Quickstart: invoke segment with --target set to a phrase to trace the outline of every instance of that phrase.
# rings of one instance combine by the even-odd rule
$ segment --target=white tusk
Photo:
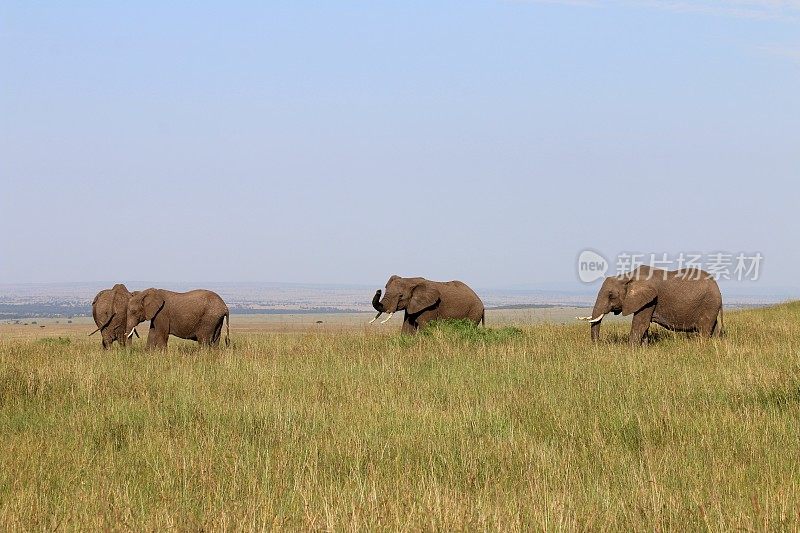
[[[368,323],[371,324],[380,316],[380,314],[377,316],[372,318]]]
[[[134,333],[135,329],[136,328],[132,329],[130,333],[125,337],[127,338],[131,338]]]
[[[387,317],[387,318],[382,321],[381,320],[381,324],[383,324],[389,321],[392,317],[394,313],[392,311]]]
[[[596,323],[600,321],[604,317],[605,313],[604,313],[595,318],[590,317],[592,316],[582,317],[575,317],[579,320],[587,321],[591,323]]]

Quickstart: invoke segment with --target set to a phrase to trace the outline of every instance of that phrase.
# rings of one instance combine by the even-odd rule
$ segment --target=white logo
[[[601,255],[591,250],[583,250],[578,257],[578,274],[581,281],[585,283],[591,283],[605,276],[606,272],[608,271],[609,265],[608,261]]]

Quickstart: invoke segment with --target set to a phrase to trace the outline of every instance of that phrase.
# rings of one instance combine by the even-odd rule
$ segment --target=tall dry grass
[[[800,520],[800,303],[768,309],[726,314],[727,337],[709,341],[661,331],[645,349],[628,349],[624,324],[604,326],[604,342],[592,345],[586,325],[544,325],[480,336],[446,329],[413,338],[356,333],[258,334],[234,335],[234,348],[202,352],[187,344],[173,343],[166,354],[150,354],[139,349],[103,352],[87,338],[0,340],[0,530],[177,529],[550,529],[798,529]]]

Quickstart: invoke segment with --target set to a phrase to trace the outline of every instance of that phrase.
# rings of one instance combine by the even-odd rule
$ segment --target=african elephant
[[[642,344],[650,323],[654,322],[672,331],[697,332],[706,336],[721,335],[723,317],[721,292],[713,276],[699,269],[688,269],[669,271],[642,266],[631,272],[620,276],[606,278],[598,293],[591,317],[577,317],[591,322],[591,337],[593,341],[598,341],[601,321],[606,313],[629,315],[633,313],[633,320],[629,340],[631,347]]]
[[[129,292],[124,284],[116,284],[110,289],[101,290],[92,301],[92,314],[97,328],[89,336],[101,331],[103,349],[109,349],[115,340],[124,345],[130,344],[130,339],[126,338],[127,310],[128,303],[133,293]]]
[[[394,312],[405,310],[404,320],[401,332],[406,333],[413,333],[432,320],[450,318],[471,320],[476,324],[484,322],[484,306],[481,300],[473,290],[461,281],[437,282],[418,277],[412,278],[402,278],[394,274],[387,282],[385,294],[381,300],[381,289],[377,290],[373,298],[372,305],[379,312],[369,323],[373,322],[385,312],[390,314],[382,323],[388,321]]]
[[[146,320],[151,321],[147,341],[147,348],[166,348],[169,334],[185,339],[198,341],[201,345],[218,346],[224,319],[227,323],[225,343],[229,346],[229,309],[219,295],[209,290],[195,290],[183,293],[179,293],[161,289],[150,288],[136,294],[129,299],[127,311],[127,322],[128,338],[133,335],[135,326]]]

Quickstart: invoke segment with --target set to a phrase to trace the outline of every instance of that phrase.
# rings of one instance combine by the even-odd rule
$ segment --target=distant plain
[[[569,318],[586,310],[548,309],[489,312],[487,329],[435,328],[415,337],[399,335],[401,316],[384,325],[365,324],[372,314],[233,316],[232,347],[200,350],[194,343],[172,339],[166,353],[148,353],[140,339],[129,349],[102,350],[87,318],[36,320],[37,325],[0,324],[0,530],[375,530],[796,530],[800,525],[800,460],[795,452],[800,435],[800,305],[794,304],[725,313],[726,336],[708,340],[653,327],[649,346],[629,349],[625,319],[604,322],[601,343],[591,343],[588,327]]]

